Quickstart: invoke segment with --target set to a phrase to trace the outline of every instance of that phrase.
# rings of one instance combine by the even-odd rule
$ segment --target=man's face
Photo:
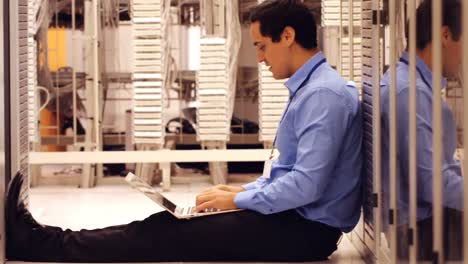
[[[264,62],[269,69],[272,73],[275,79],[282,79],[289,78],[292,74],[289,69],[290,69],[289,63],[289,45],[287,40],[282,36],[280,41],[276,43],[272,41],[271,37],[265,37],[261,34],[260,27],[260,22],[253,22],[250,27],[250,32],[251,38],[253,42],[256,47],[258,64]]]
[[[460,71],[462,63],[462,52],[463,54],[462,35],[458,41],[454,40],[451,33],[444,28],[443,33],[444,34],[443,41],[443,66],[444,76],[448,78],[452,78],[457,77]]]

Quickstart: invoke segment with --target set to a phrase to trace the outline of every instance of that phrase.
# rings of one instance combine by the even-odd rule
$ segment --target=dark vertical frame
[[[10,4],[9,0],[3,0],[3,35],[4,33],[3,44],[4,49],[3,52],[4,58],[3,62],[4,68],[4,122],[4,134],[5,140],[4,144],[5,152],[5,186],[7,186],[12,174],[11,159],[11,95],[11,79],[10,72],[11,74],[10,61],[10,16],[9,12],[10,8]]]

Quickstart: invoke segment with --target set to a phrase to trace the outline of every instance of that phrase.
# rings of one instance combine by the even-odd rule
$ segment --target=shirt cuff
[[[255,196],[256,191],[255,189],[251,189],[246,191],[237,193],[235,197],[234,202],[238,208],[243,209],[253,209],[252,206],[252,201],[254,194]]]
[[[253,181],[253,182],[245,184],[246,185],[242,185],[242,187],[246,190],[251,190],[257,188],[257,183],[258,185],[257,181]]]

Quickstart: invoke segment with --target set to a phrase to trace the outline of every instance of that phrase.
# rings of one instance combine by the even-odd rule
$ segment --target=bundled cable
[[[239,19],[239,1],[226,1],[226,21],[228,26],[227,29],[227,50],[229,51],[228,66],[228,105],[229,103],[228,112],[228,117],[232,119],[234,108],[236,93],[237,76],[238,64],[238,57],[241,45],[242,37],[240,20]]]

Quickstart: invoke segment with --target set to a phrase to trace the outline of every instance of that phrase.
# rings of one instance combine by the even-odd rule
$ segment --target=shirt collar
[[[302,85],[307,78],[311,70],[319,63],[325,58],[322,52],[319,52],[311,58],[297,71],[292,75],[284,85],[289,89],[290,95],[293,95]]]
[[[416,56],[416,63],[417,67],[425,79],[426,79],[430,86],[429,88],[432,89],[433,78],[433,74],[431,70],[427,65],[420,57]],[[410,57],[408,52],[404,52],[402,56],[402,58],[409,62]],[[448,84],[448,82],[446,78],[442,78],[442,89],[446,88]]]

